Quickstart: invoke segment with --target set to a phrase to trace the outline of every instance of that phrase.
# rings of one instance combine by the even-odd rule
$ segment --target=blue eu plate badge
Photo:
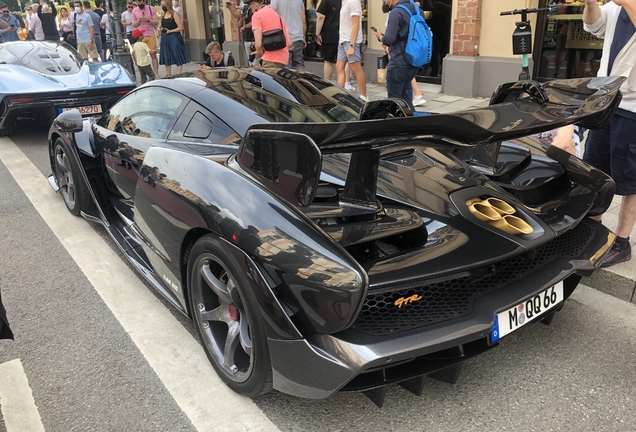
[[[499,329],[499,317],[495,314],[494,320],[494,324],[491,330],[491,335],[490,333],[491,338],[491,342],[495,342],[499,340],[500,336]]]

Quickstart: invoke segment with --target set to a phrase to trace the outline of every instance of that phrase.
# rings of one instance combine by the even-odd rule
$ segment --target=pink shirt
[[[135,8],[132,13],[133,17],[133,24],[141,17],[146,18],[151,21],[157,21],[157,16],[154,6],[146,5],[142,11],[139,7]],[[141,22],[136,28],[140,29],[144,32],[144,36],[150,36],[154,35],[154,26],[149,22]]]
[[[282,21],[282,27],[287,39],[287,45],[285,48],[275,51],[265,51],[262,57],[264,61],[276,62],[285,65],[288,63],[289,55],[288,47],[290,43],[288,32],[284,20],[272,9],[268,6],[264,6],[253,15],[252,20],[252,30],[259,29],[264,33],[270,30],[280,29]]]

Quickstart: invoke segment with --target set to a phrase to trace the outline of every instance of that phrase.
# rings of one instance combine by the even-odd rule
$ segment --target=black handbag
[[[265,51],[274,51],[282,49],[286,47],[287,43],[285,34],[283,30],[282,19],[279,17],[281,25],[281,29],[270,30],[262,33],[262,46]]]

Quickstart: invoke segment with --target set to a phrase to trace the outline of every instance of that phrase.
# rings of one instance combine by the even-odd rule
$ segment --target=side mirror
[[[307,207],[313,202],[321,172],[322,155],[318,147],[313,140],[306,135],[297,133],[256,129],[247,131],[237,154],[237,161],[241,168],[254,177],[264,186],[274,192],[293,205],[301,207]]]
[[[66,111],[61,114],[53,121],[53,125],[58,128],[61,132],[68,133],[74,133],[81,132],[83,128],[83,118],[78,110],[73,109],[73,110]]]

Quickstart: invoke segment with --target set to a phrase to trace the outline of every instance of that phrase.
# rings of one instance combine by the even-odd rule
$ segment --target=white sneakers
[[[365,103],[369,101],[368,97],[366,96],[360,95],[359,98],[362,99]]]
[[[422,95],[418,96],[414,96],[412,103],[413,103],[413,106],[419,106],[423,105],[427,102],[423,97]]]
[[[349,81],[346,81],[344,87],[346,90],[353,91],[354,89],[354,88],[350,83]]]

